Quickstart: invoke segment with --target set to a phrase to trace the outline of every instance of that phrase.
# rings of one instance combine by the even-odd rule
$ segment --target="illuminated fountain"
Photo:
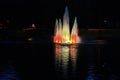
[[[74,44],[82,42],[81,41],[80,36],[79,38],[78,31],[77,18],[75,17],[74,23],[70,34],[69,18],[68,8],[66,6],[65,11],[63,18],[63,24],[61,20],[62,19],[56,19],[55,27],[54,40],[53,38],[54,42],[54,43],[63,44]]]

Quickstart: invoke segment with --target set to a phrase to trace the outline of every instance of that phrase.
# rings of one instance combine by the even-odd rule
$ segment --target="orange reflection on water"
[[[59,45],[55,45],[55,58],[56,62],[55,60],[57,66],[60,66],[61,60],[61,46]]]
[[[64,76],[67,75],[68,69],[70,65],[72,66],[72,70],[75,71],[77,58],[78,48],[78,46],[74,45],[64,45],[64,46],[56,44],[55,47],[55,61],[56,65],[55,65],[57,70],[62,72]]]

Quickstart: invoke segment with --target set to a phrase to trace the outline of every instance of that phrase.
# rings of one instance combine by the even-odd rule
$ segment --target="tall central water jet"
[[[65,13],[63,17],[63,23],[62,36],[61,35],[62,39],[62,43],[69,43],[70,41],[70,34],[69,23],[69,19],[68,8],[66,7],[65,9]]]
[[[63,18],[63,25],[61,19],[57,20],[59,19],[56,19],[55,29],[54,38],[54,43],[65,44],[71,44],[80,43],[80,38],[78,34],[79,31],[78,30],[77,20],[76,16],[74,22],[71,33],[70,32],[69,17],[68,9],[66,6],[65,11]]]

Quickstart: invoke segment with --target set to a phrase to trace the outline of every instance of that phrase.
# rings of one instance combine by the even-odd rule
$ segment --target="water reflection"
[[[63,78],[67,78],[68,76],[68,72],[69,72],[74,73],[76,68],[77,54],[78,48],[77,47],[79,46],[75,45],[73,45],[67,46],[69,45],[65,46],[67,45],[61,46],[63,45],[57,45],[56,43],[55,48],[55,61],[56,65],[55,63],[56,69],[60,74],[61,76],[62,74]],[[72,69],[72,72],[71,71]]]
[[[96,66],[90,65],[88,69],[88,75],[87,80],[96,80],[95,77],[97,78],[95,75],[94,71],[95,67]]]
[[[72,66],[73,69],[71,70],[75,71],[76,64],[77,58],[78,49],[77,46],[70,46],[70,58],[72,65]]]
[[[4,66],[0,66],[0,80],[20,80],[17,75],[17,73],[12,65],[2,65]]]

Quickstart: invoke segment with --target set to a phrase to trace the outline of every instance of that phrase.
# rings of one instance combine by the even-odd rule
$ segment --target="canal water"
[[[119,47],[119,42],[116,42],[116,40],[95,40],[93,41],[87,41],[82,44],[72,45],[61,45],[50,43],[37,43],[32,42],[4,43],[0,43],[0,80],[47,80],[119,80],[120,78],[120,62],[119,64],[120,57],[119,55],[120,51]]]

